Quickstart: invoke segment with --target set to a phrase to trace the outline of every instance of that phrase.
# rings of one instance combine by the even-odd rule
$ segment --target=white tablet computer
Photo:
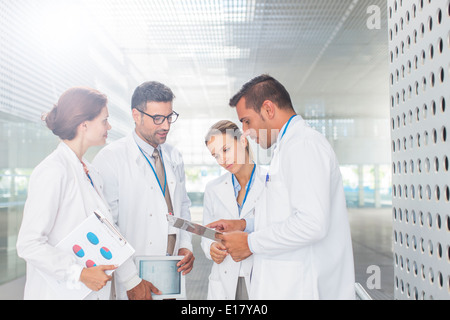
[[[150,282],[163,293],[160,295],[152,294],[153,299],[157,300],[168,299],[186,299],[185,281],[185,277],[182,273],[177,271],[178,270],[177,263],[185,257],[183,256],[138,256],[134,258],[138,269],[139,277]]]

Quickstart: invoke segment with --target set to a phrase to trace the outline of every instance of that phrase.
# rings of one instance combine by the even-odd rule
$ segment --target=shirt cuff
[[[84,268],[83,266],[78,264],[73,264],[69,269],[66,284],[69,289],[80,289],[81,287],[81,283],[82,283],[80,279],[81,278],[81,274]]]
[[[244,219],[246,222],[246,226],[244,232],[250,233],[254,232],[254,218],[244,218]]]
[[[138,285],[142,280],[138,275],[134,275],[131,279],[128,280],[123,283],[126,290],[127,291],[131,290],[132,289]]]

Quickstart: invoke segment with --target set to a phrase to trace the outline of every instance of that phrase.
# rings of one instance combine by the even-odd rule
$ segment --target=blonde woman
[[[235,219],[250,224],[254,221],[254,207],[263,190],[264,184],[264,174],[261,168],[252,161],[252,155],[248,141],[242,134],[237,125],[233,122],[224,120],[212,125],[205,138],[205,143],[208,149],[219,165],[228,171],[223,175],[207,184],[204,196],[203,224],[207,224],[222,219]],[[202,247],[207,257],[215,262],[212,268],[209,278],[208,299],[235,300],[248,300],[248,291],[250,287],[250,279],[253,258],[251,256],[240,262],[233,261],[221,243],[202,238]]]

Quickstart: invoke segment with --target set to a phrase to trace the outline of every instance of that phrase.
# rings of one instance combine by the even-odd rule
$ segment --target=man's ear
[[[264,118],[271,120],[275,117],[276,111],[276,106],[273,102],[269,100],[265,100],[261,108],[261,113]]]
[[[139,119],[141,114],[136,108],[133,108],[132,111],[132,116],[135,123],[139,123]]]

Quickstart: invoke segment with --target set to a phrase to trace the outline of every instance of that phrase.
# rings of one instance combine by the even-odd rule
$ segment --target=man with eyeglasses
[[[173,147],[165,143],[171,126],[179,116],[173,109],[173,101],[175,97],[170,88],[158,82],[145,82],[136,88],[131,101],[132,116],[135,123],[135,129],[126,137],[112,143],[101,150],[94,159],[93,164],[99,170],[104,182],[104,195],[110,206],[114,219],[124,236],[136,250],[135,256],[153,256],[180,255],[185,257],[178,264],[178,272],[189,273],[193,267],[194,259],[190,233],[169,227],[166,215],[169,214],[190,220],[190,203],[185,186],[185,176],[183,159],[179,151]],[[117,299],[152,299],[152,294],[161,294],[160,290],[151,283],[139,278],[137,267],[131,259],[116,270],[116,289]]]

